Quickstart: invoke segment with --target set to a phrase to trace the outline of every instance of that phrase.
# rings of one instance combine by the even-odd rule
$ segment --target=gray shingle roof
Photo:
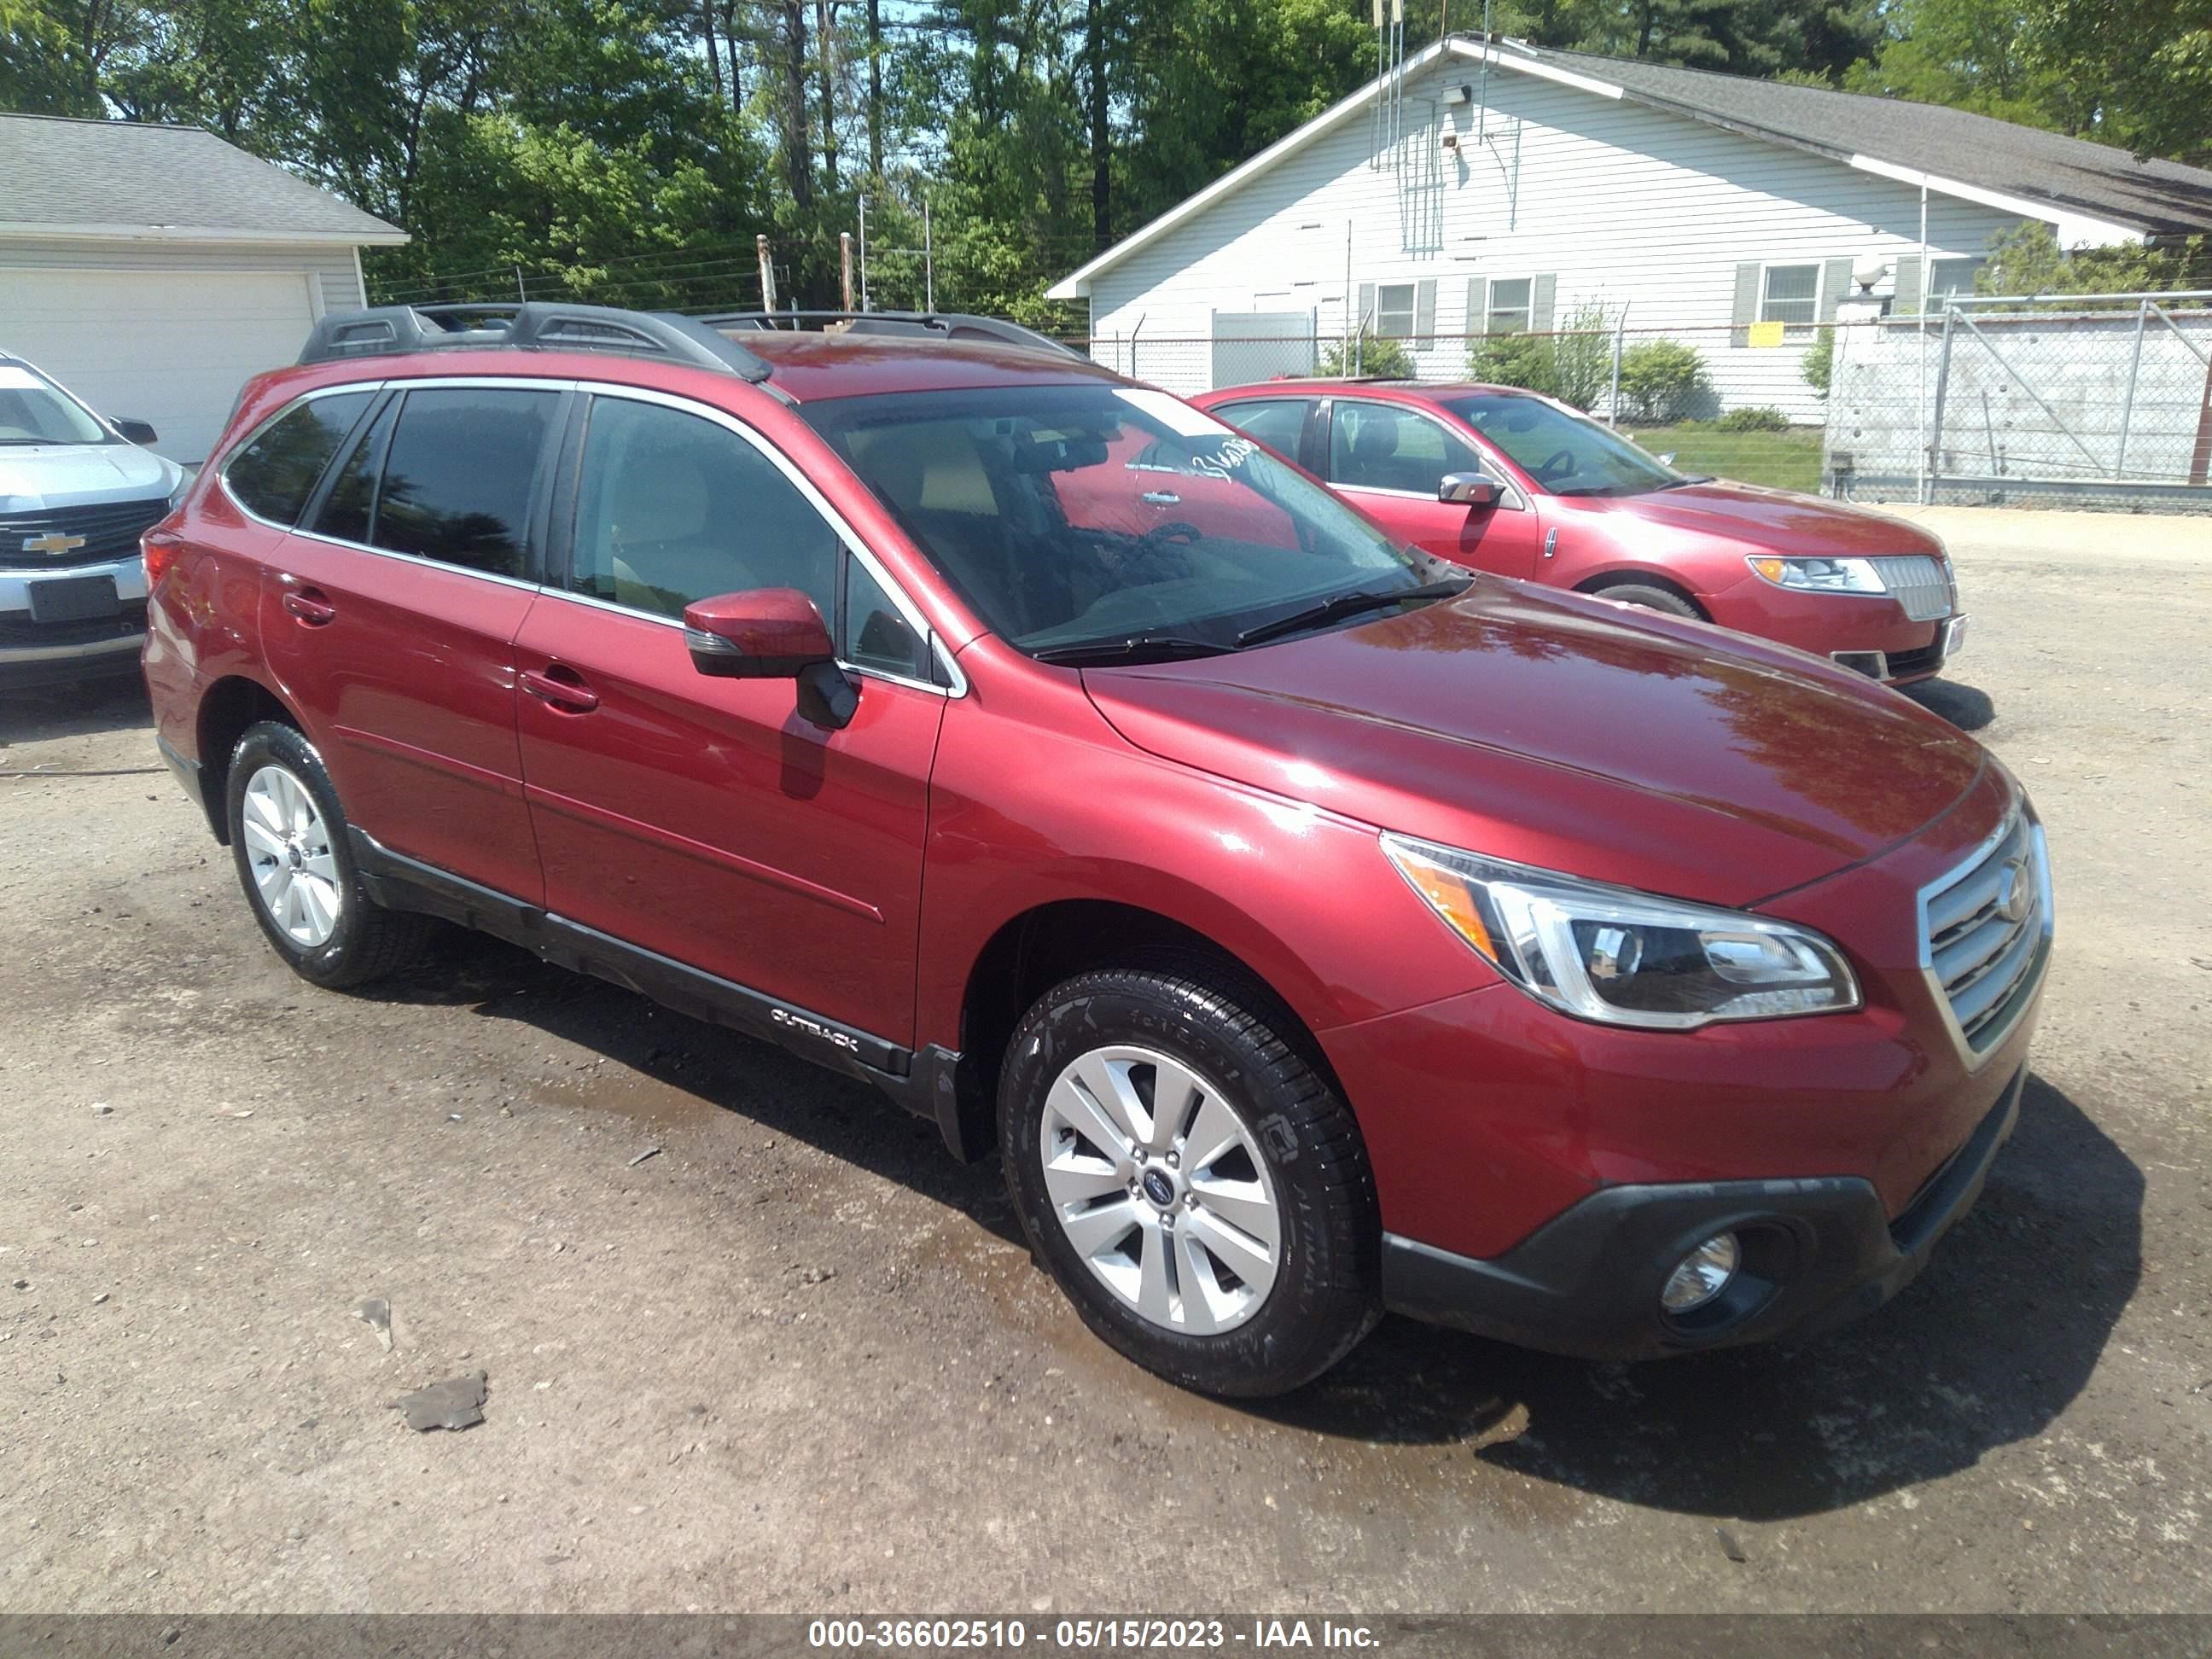
[[[247,154],[209,131],[198,128],[0,114],[0,225],[21,234],[47,226],[139,232],[210,233],[227,237],[388,242],[404,239],[394,228],[297,177]]]
[[[1502,44],[1498,62],[1520,56],[1616,85],[1637,101],[1816,152],[1845,158],[1857,155],[2037,202],[2047,203],[2154,234],[2172,234],[2212,231],[2212,172],[2162,161],[2138,161],[2124,150],[1948,107],[1578,52],[1524,46]]]

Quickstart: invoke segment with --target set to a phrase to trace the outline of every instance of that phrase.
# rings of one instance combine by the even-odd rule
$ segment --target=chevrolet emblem
[[[21,548],[26,553],[55,555],[65,554],[86,544],[87,538],[82,536],[71,536],[52,532],[37,537],[26,538]]]

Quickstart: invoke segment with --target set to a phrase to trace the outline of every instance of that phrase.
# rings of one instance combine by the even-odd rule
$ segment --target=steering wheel
[[[1123,556],[1122,562],[1133,574],[1148,566],[1160,566],[1159,574],[1170,578],[1188,574],[1187,568],[1164,569],[1166,550],[1172,546],[1194,544],[1204,539],[1204,531],[1188,522],[1177,520],[1158,525],[1139,536]]]
[[[1538,479],[1547,483],[1556,478],[1571,474],[1577,468],[1576,458],[1571,450],[1563,447],[1556,451],[1532,471]]]

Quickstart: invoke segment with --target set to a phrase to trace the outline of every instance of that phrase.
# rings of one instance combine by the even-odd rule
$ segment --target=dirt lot
[[[2010,556],[1998,517],[1955,540],[1978,631],[1960,673],[1925,698],[1991,742],[2035,790],[2056,850],[2062,939],[2022,1124],[1982,1203],[1897,1305],[1825,1343],[1623,1370],[1556,1360],[1392,1321],[1327,1382],[1282,1405],[1247,1410],[1177,1395],[1099,1347],[1019,1249],[995,1170],[952,1165],[921,1125],[858,1087],[492,944],[455,936],[428,969],[370,997],[320,994],[290,979],[261,943],[220,852],[164,775],[0,781],[0,1610],[1138,1610],[2212,1609],[2212,1018],[2211,567],[2129,562],[2127,520],[2081,555]],[[151,765],[143,702],[128,690],[0,704],[0,769]],[[466,1433],[412,1434],[387,1403],[407,1387],[482,1367],[488,1421]],[[392,1350],[352,1310],[389,1298]]]

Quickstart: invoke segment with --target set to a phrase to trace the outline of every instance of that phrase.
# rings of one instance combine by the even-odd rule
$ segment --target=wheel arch
[[[1146,967],[1213,977],[1229,993],[1261,1013],[1343,1098],[1343,1091],[1310,1023],[1273,980],[1243,953],[1195,925],[1145,905],[1123,900],[1070,897],[1038,902],[1003,921],[975,953],[963,982],[957,1026],[960,1057],[955,1083],[957,1122],[943,1125],[955,1153],[971,1161],[988,1152],[995,1136],[996,1095],[1006,1047],[1021,1017],[1046,989],[1080,973],[1111,967]]]
[[[1656,587],[1672,593],[1692,607],[1698,620],[1711,621],[1711,611],[1697,594],[1678,579],[1658,571],[1632,566],[1613,568],[1581,579],[1571,591],[1591,596],[1602,596],[1608,589],[1631,586]]]
[[[228,775],[232,754],[240,736],[253,725],[270,720],[305,732],[303,723],[277,694],[251,676],[234,674],[215,681],[202,696],[195,718],[195,738],[201,769],[203,805],[218,843],[229,844],[227,808]]]

